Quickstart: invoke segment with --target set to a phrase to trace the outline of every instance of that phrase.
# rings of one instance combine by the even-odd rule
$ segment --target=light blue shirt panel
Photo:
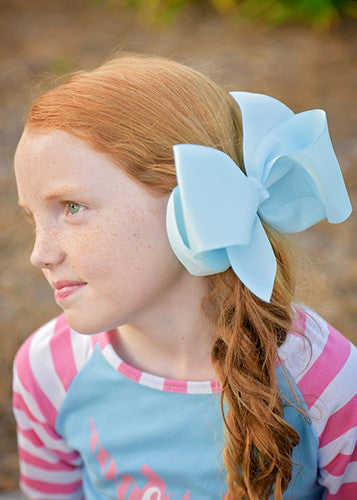
[[[79,452],[83,460],[83,487],[86,500],[105,499],[127,499],[137,491],[143,491],[151,485],[149,476],[158,475],[162,487],[162,499],[172,493],[170,500],[217,500],[223,498],[227,488],[221,454],[224,442],[223,435],[223,423],[220,411],[219,395],[175,393],[154,389],[128,379],[108,364],[97,345],[91,358],[72,382],[57,418],[57,430],[71,447]],[[316,483],[317,467],[316,458],[317,438],[312,426],[291,406],[285,405],[284,417],[300,434],[300,443],[294,450],[292,461],[303,465],[302,471],[299,466],[294,466],[293,479],[284,495],[284,499],[321,500],[324,490]],[[289,399],[293,398],[282,370],[278,367],[277,371],[280,389]],[[297,396],[302,396],[294,383]]]
[[[141,473],[141,467],[145,464],[162,478],[166,486],[165,494],[173,493],[169,500],[181,500],[189,489],[191,499],[204,500],[223,497],[226,490],[224,471],[220,475],[217,449],[223,446],[223,430],[219,410],[219,395],[195,395],[167,392],[150,388],[137,383],[125,377],[111,367],[103,357],[99,349],[96,349],[91,359],[71,384],[65,400],[57,418],[57,429],[71,447],[79,451],[84,462],[83,486],[87,500],[117,498],[115,482],[106,480],[100,470],[99,464],[90,447],[90,418],[95,422],[100,442],[104,449],[114,458],[116,467],[120,474],[118,483],[123,480],[123,475],[130,475],[133,479],[128,494],[134,489],[136,483],[139,488],[144,488],[147,483],[145,476]],[[214,434],[210,429],[217,431],[218,445]]]

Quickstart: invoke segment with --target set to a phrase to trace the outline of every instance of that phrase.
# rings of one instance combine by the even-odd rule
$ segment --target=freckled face
[[[62,131],[56,130],[42,135],[25,131],[18,146],[15,157],[15,172],[20,202],[34,219],[36,230],[35,244],[31,257],[32,264],[40,268],[53,288],[59,288],[55,293],[56,300],[63,309],[72,328],[83,333],[95,333],[135,321],[157,306],[174,287],[183,270],[170,248],[165,229],[166,208],[168,196],[154,197],[117,167],[107,155],[90,149],[84,142]]]

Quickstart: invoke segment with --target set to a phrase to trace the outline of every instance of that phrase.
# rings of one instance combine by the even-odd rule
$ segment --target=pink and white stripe
[[[296,326],[304,331],[311,344],[303,337],[295,333],[289,333],[287,341],[279,351],[280,356],[296,382],[307,405],[319,441],[318,460],[320,471],[319,482],[328,489],[327,499],[349,500],[357,496],[357,458],[356,453],[357,431],[357,399],[356,392],[357,376],[356,349],[350,342],[318,315],[314,312],[306,308],[305,319],[302,315],[302,309]],[[354,495],[350,496],[353,489]]]
[[[46,324],[25,342],[16,357],[14,367],[14,387],[13,398],[14,412],[17,420],[21,483],[21,489],[29,499],[83,499],[81,481],[81,459],[77,452],[69,448],[65,442],[55,431],[56,418],[71,380],[75,377],[77,371],[73,355],[74,351],[69,347],[71,332],[63,316]]]
[[[190,381],[171,379],[153,375],[135,368],[122,361],[109,342],[105,346],[102,352],[103,355],[111,366],[121,374],[137,383],[159,390],[170,392],[189,394],[203,394],[220,393],[220,388],[219,383],[215,381]]]

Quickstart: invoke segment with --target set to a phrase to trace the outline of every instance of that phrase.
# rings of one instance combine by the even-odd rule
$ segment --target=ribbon
[[[191,274],[201,276],[222,272],[231,267],[238,277],[257,297],[269,303],[273,289],[277,265],[275,256],[261,220],[282,233],[300,232],[325,218],[332,223],[343,222],[350,214],[352,209],[339,165],[330,140],[325,112],[321,110],[312,110],[296,114],[279,101],[269,96],[245,92],[231,92],[241,109],[243,130],[243,153],[246,175],[242,171],[228,155],[217,149],[195,144],[178,144],[173,147],[178,184],[172,192],[168,200],[166,224],[169,241],[176,256]]]

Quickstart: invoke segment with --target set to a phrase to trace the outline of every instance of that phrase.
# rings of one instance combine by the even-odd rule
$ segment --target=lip
[[[58,281],[54,283],[53,282],[54,289],[55,287],[54,296],[54,297],[57,303],[63,300],[67,297],[71,295],[87,284],[86,282],[72,281],[68,280],[64,280],[62,281]]]

